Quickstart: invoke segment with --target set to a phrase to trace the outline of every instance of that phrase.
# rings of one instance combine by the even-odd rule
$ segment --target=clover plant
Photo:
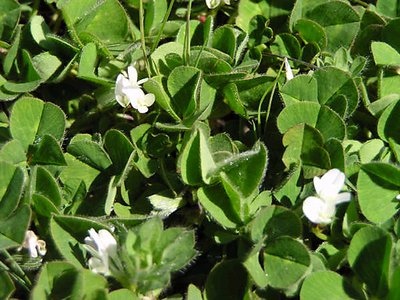
[[[400,220],[400,2],[392,0],[187,0],[0,0],[0,299],[210,299],[400,299]]]

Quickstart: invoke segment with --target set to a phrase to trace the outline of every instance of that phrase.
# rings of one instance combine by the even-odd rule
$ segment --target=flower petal
[[[144,98],[143,104],[149,107],[150,106],[155,102],[155,95],[151,93],[147,94],[146,94]]]
[[[128,74],[128,77],[130,84],[134,87],[138,86],[137,77],[138,79],[138,74],[136,68],[133,66],[129,66],[127,70]]]
[[[213,9],[217,7],[220,3],[221,0],[206,0],[206,5],[207,5],[209,9]]]
[[[347,192],[342,192],[344,193],[340,193],[337,195],[335,203],[338,204],[350,201],[351,199],[351,193]]]
[[[139,112],[140,113],[146,113],[148,111],[148,107],[146,106],[138,106],[137,109]]]
[[[316,197],[307,197],[303,203],[303,212],[306,217],[313,223],[318,224],[326,224],[331,223],[333,218],[335,214],[335,210],[333,208],[333,210],[328,208],[326,203],[321,199]]]
[[[101,259],[94,257],[93,257],[89,259],[88,263],[89,269],[96,273],[99,273],[108,275],[109,273],[108,265],[104,263]]]
[[[331,200],[335,199],[338,194],[344,185],[345,179],[345,174],[340,171],[341,170],[335,169],[331,169],[320,178],[316,177],[314,179],[314,185],[318,195],[325,200],[329,199]]]

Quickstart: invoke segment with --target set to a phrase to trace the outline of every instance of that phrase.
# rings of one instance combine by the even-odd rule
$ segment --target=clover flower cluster
[[[141,87],[141,85],[149,79],[147,78],[138,81],[138,74],[136,68],[133,66],[129,66],[127,70],[119,74],[116,80],[115,92],[115,96],[116,100],[122,107],[126,107],[130,104],[133,108],[139,111],[139,113],[146,113],[151,105],[155,102],[155,95],[151,93],[145,94]]]

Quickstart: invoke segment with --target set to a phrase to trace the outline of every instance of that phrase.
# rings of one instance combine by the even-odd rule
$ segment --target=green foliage
[[[0,298],[63,299],[243,299],[398,299],[399,266],[400,130],[398,119],[400,112],[400,8],[397,0],[352,1],[346,0],[255,0],[221,1],[211,10],[207,1],[126,0],[55,0],[33,1],[1,0],[0,5],[0,240]],[[322,178],[330,169],[337,169],[345,176],[342,190],[337,192]],[[331,223],[312,224],[306,206],[311,200],[322,205],[313,212],[331,217]]]

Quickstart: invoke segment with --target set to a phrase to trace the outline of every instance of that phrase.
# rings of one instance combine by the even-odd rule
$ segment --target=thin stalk
[[[144,60],[145,60],[147,75],[148,73],[148,77],[151,77],[149,61],[148,60],[147,54],[145,41],[144,22],[144,15],[143,0],[140,0],[139,3],[139,24],[141,35],[141,43],[143,54]]]
[[[40,4],[40,0],[34,0],[34,3],[33,4],[30,18],[31,18],[37,15],[39,8]]]
[[[162,33],[164,29],[165,25],[168,20],[172,10],[175,0],[171,0],[170,4],[169,5],[168,9],[165,15],[161,26],[160,31],[159,31],[155,41],[151,49],[151,53],[153,53],[157,47],[160,41]]]
[[[277,85],[284,66],[284,62],[283,61],[279,70],[273,86],[269,100],[268,106],[265,118],[264,130],[264,134],[266,132],[267,124],[269,117],[272,105],[272,101],[274,96]]]
[[[268,53],[263,53],[264,56],[278,57],[283,59],[286,58],[292,61],[306,66],[312,69],[318,69],[319,67],[319,66],[306,62],[302,60],[298,59],[283,55]]]
[[[192,0],[189,0],[187,12],[186,21],[185,43],[184,51],[185,63],[185,65],[189,65],[190,53],[190,20],[191,12]]]
[[[161,174],[162,177],[166,183],[168,187],[172,192],[175,198],[176,196],[177,198],[177,194],[172,185],[169,179],[168,178],[166,171],[166,168],[164,159],[159,159]]]

